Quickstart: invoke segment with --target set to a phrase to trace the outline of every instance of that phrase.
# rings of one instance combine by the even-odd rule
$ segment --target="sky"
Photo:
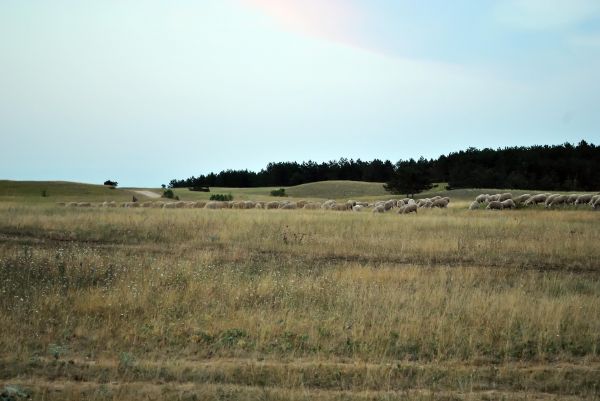
[[[206,0],[106,0],[95,2],[75,0],[2,0],[0,8],[0,179],[33,180],[63,180],[100,183],[107,179],[117,180],[121,186],[157,187],[172,180],[229,169],[261,170],[269,161],[327,161],[341,158],[397,160],[424,156],[429,158],[471,147],[499,147],[586,141],[600,144],[600,0]]]

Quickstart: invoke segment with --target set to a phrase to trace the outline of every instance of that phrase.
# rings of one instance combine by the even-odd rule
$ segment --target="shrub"
[[[174,192],[170,189],[167,189],[163,191],[163,195],[162,196],[163,198],[174,199],[175,197],[175,196]]]
[[[282,197],[286,197],[287,195],[284,188],[281,188],[277,190],[273,190],[270,192],[271,196]]]
[[[45,189],[44,188],[41,192],[41,196],[43,197],[47,197],[49,196],[47,190]]]
[[[233,198],[232,194],[214,194],[210,196],[210,200],[217,201],[229,201],[233,200]]]
[[[104,185],[109,186],[113,188],[117,187],[118,183],[118,182],[110,180],[106,180],[104,183]]]

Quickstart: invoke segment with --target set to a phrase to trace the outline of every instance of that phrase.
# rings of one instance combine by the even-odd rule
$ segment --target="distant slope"
[[[375,183],[355,181],[323,181],[319,182],[309,183],[286,188],[286,193],[291,196],[298,198],[317,198],[342,199],[385,196],[387,193],[383,187],[383,183]]]
[[[108,186],[60,181],[18,181],[0,180],[0,201],[10,202],[11,201],[19,202],[23,201],[28,202],[51,202],[74,201],[82,201],[99,202],[107,200],[124,201],[131,200],[134,193],[127,189],[112,189]],[[142,196],[135,194],[139,198],[143,198]],[[45,196],[41,196],[45,192]]]

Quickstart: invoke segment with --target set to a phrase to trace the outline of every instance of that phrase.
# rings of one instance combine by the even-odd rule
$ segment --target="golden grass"
[[[587,210],[525,210],[501,212],[470,212],[462,209],[426,210],[415,216],[320,211],[99,209],[73,209],[0,204],[0,383],[16,383],[47,399],[151,399],[162,392],[165,399],[247,399],[368,399],[582,399],[598,395],[600,378],[600,215]]]

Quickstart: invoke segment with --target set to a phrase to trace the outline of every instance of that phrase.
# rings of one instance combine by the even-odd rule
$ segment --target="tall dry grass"
[[[586,396],[597,394],[600,343],[600,280],[599,215],[586,211],[469,212],[456,209],[427,211],[416,216],[356,214],[331,212],[243,210],[79,210],[12,205],[0,207],[0,354],[0,380],[26,376],[42,384],[49,380],[83,378],[88,382],[135,382],[149,380],[229,386],[270,386],[276,389],[338,391],[397,391],[415,388],[473,394],[500,388],[519,396],[544,394]],[[322,398],[341,396],[327,393]],[[60,374],[47,373],[60,368]]]

